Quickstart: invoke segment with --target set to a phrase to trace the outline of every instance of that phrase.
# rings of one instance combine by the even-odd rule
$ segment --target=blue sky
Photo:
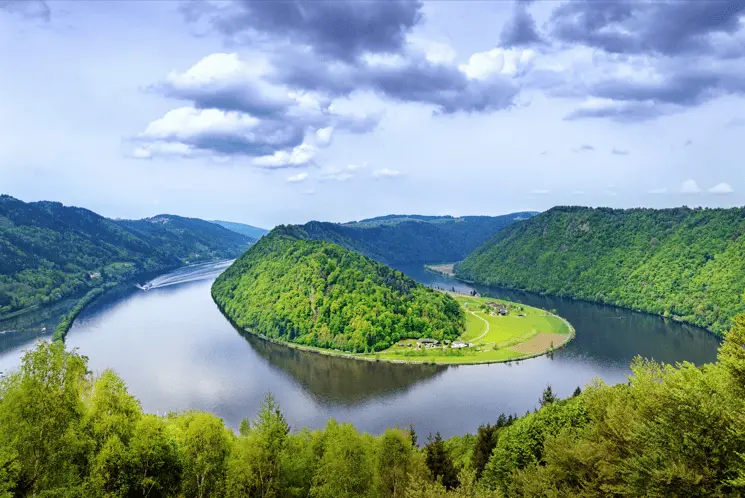
[[[163,212],[269,226],[317,219],[343,221],[391,213],[452,214],[495,214],[567,204],[622,207],[729,206],[745,204],[745,4],[739,1],[493,2],[344,1],[266,2],[111,2],[0,0],[0,191],[27,200],[49,199],[84,206],[111,217],[141,217]]]

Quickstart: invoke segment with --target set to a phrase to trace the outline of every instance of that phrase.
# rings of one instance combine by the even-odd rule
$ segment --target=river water
[[[93,303],[79,316],[68,335],[67,344],[89,357],[89,366],[95,373],[111,367],[122,377],[147,412],[159,413],[195,409],[213,412],[235,428],[244,417],[254,417],[265,393],[272,392],[292,427],[322,427],[328,418],[352,422],[361,430],[378,433],[388,426],[413,424],[422,437],[439,430],[445,436],[474,432],[480,424],[494,422],[501,412],[522,414],[536,407],[542,391],[549,383],[562,398],[597,376],[609,383],[626,382],[631,360],[638,355],[670,363],[687,360],[697,364],[715,361],[718,340],[701,329],[653,316],[600,305],[491,288],[474,286],[480,293],[553,310],[573,323],[577,337],[566,347],[547,356],[506,364],[459,366],[406,365],[357,361],[298,351],[239,334],[220,313],[210,297],[211,282],[227,267],[227,262],[184,268],[152,280],[148,292],[133,287],[116,291]],[[0,373],[17,367],[23,350],[46,334],[0,334]],[[420,265],[398,268],[426,285],[470,291],[472,287],[446,277],[426,272]]]

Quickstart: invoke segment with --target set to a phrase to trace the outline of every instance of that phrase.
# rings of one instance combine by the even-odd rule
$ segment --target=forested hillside
[[[237,326],[268,337],[311,346],[361,352],[382,350],[403,338],[433,337],[439,339],[456,339],[465,328],[465,319],[456,301],[449,296],[421,285],[399,272],[331,242],[297,239],[292,228],[278,227],[254,245],[216,280],[212,289],[213,297],[221,309]]]
[[[526,222],[514,225],[500,232],[455,267],[457,277],[481,283],[572,297],[621,306],[671,317],[708,328],[717,333],[727,330],[734,315],[745,309],[745,209],[680,208],[659,210],[649,209],[616,210],[607,208],[557,207]]]
[[[198,261],[238,257],[254,240],[206,221],[167,215],[162,215],[142,220],[110,220],[86,209],[65,206],[55,202],[38,202],[26,203],[6,195],[0,197],[0,316],[38,304],[44,304],[82,293],[105,283],[115,282],[145,272],[156,271]]]
[[[414,428],[389,428],[377,436],[359,432],[353,425],[329,420],[324,429],[291,429],[273,398],[268,395],[254,420],[243,420],[237,433],[212,414],[192,411],[161,416],[143,413],[139,402],[128,392],[125,383],[110,369],[94,379],[83,356],[76,351],[65,351],[63,343],[41,343],[26,353],[20,369],[0,379],[0,497],[63,496],[144,496],[369,498],[666,497],[737,497],[745,495],[745,318],[740,318],[720,349],[718,363],[698,368],[687,362],[676,367],[636,360],[630,382],[608,387],[599,380],[568,399],[558,400],[549,387],[537,401],[538,409],[520,418],[498,416],[478,428],[477,432],[444,440],[437,434],[418,437]]]
[[[230,230],[247,236],[257,240],[268,233],[270,231],[263,228],[253,226],[241,223],[217,220],[212,221],[212,222]]]
[[[524,212],[500,216],[467,216],[462,218],[410,215],[392,215],[343,224],[313,221],[306,224],[292,227],[298,237],[329,241],[360,253],[378,261],[389,264],[424,263],[438,263],[459,261],[500,230],[519,220],[529,218],[538,213]]]

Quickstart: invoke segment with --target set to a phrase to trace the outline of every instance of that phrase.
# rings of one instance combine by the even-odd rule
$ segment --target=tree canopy
[[[207,221],[170,215],[161,215],[141,220],[112,220],[85,209],[45,201],[26,203],[3,194],[0,198],[0,318],[9,313],[36,305],[51,303],[67,297],[81,295],[106,283],[117,282],[145,273],[160,271],[188,263],[238,257],[254,240]]]
[[[455,339],[465,330],[465,317],[458,304],[452,297],[419,284],[401,273],[336,244],[295,238],[293,231],[280,226],[263,238],[226,270],[214,283],[212,293],[217,305],[239,328],[272,338],[311,346],[357,352],[373,351],[387,348],[400,339],[427,337],[439,339]]]
[[[632,209],[624,210],[605,208],[557,207],[528,220],[513,225],[499,232],[463,261],[454,266],[458,277],[485,284],[572,297],[620,306],[670,317],[707,328],[719,334],[730,328],[732,317],[745,309],[745,208],[719,209]]]

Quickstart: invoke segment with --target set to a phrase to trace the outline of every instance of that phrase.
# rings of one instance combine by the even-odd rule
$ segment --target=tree
[[[311,498],[349,498],[365,496],[373,481],[370,448],[352,425],[347,423],[339,424],[333,419],[327,423],[323,453],[314,477],[310,494]]]
[[[580,395],[582,392],[581,388],[578,386],[574,391],[572,395],[572,397],[576,397]]]
[[[498,426],[487,424],[479,426],[476,436],[476,442],[473,454],[473,466],[477,480],[481,477],[483,471],[497,443],[497,436]],[[499,416],[504,418],[504,415]]]
[[[452,489],[458,486],[458,482],[457,473],[451,458],[446,449],[441,436],[438,431],[434,437],[430,434],[428,438],[428,442],[425,448],[425,461],[433,479],[440,480],[447,489]]]
[[[412,446],[409,434],[398,429],[387,429],[382,436],[379,445],[377,463],[376,467],[380,496],[387,497],[402,497],[406,488],[412,451]]]
[[[543,407],[549,404],[556,402],[558,399],[553,392],[551,385],[547,385],[543,392],[541,397],[539,400],[540,406]]]
[[[80,435],[85,406],[82,400],[82,393],[87,375],[87,359],[76,352],[65,351],[63,344],[40,341],[35,348],[25,353],[19,371],[10,374],[0,380],[0,453],[4,456],[13,455],[17,464],[12,463],[5,468],[19,468],[17,483],[18,494],[38,494],[43,490],[69,485],[77,481],[81,469],[85,466],[86,442]]]
[[[282,453],[285,449],[289,432],[289,427],[275,399],[271,394],[267,394],[260,408],[256,421],[252,423],[245,419],[241,424],[241,436],[235,444],[233,453],[228,464],[228,491],[230,495],[239,496],[254,496],[262,498],[273,498],[280,495],[280,478]]]
[[[234,437],[224,426],[221,420],[213,415],[201,412],[188,412],[173,418],[173,422],[177,429],[177,439],[183,464],[182,483],[182,490],[185,495],[203,498],[214,496],[221,496],[225,485],[226,463]]]

